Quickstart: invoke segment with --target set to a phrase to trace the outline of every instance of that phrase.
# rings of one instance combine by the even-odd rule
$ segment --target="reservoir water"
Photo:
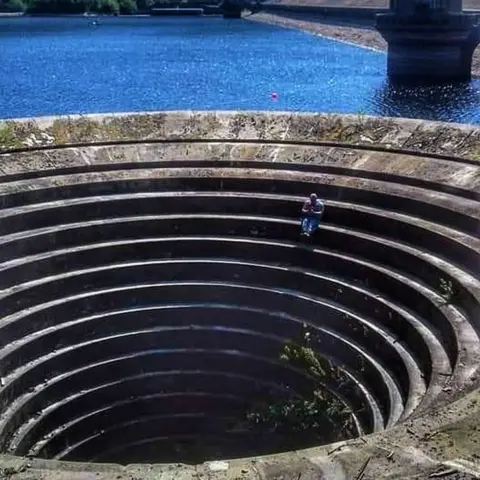
[[[480,124],[480,78],[469,83],[434,87],[399,88],[389,85],[385,77],[386,61],[385,54],[317,37],[306,33],[243,20],[225,20],[219,17],[193,18],[122,17],[118,18],[100,18],[97,26],[88,17],[26,17],[14,18],[0,17],[0,118],[12,118],[62,114],[192,109],[249,110],[288,110],[351,113],[409,117]],[[278,100],[272,100],[271,93],[278,92]]]

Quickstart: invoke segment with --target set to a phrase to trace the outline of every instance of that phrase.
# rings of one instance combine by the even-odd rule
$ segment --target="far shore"
[[[57,13],[59,14],[49,13],[42,14],[38,13],[24,13],[20,12],[16,13],[12,13],[0,12],[0,17],[78,17],[82,18],[99,17],[148,17],[153,16],[148,13],[126,14],[119,14],[115,15],[111,14],[93,13],[71,14],[65,14]]]
[[[326,23],[321,23],[310,18],[301,19],[288,17],[267,13],[258,13],[253,15],[245,16],[246,20],[266,23],[287,28],[298,29],[312,33],[312,34],[374,50],[383,52],[387,52],[387,43],[374,28],[362,26],[350,26]],[[472,73],[474,77],[480,77],[480,48],[477,48],[474,55],[472,67]]]

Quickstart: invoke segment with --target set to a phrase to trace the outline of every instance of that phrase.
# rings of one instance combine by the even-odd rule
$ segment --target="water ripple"
[[[470,83],[435,87],[400,88],[389,85],[385,77],[386,58],[384,54],[321,38],[301,32],[249,21],[226,21],[221,18],[165,18],[155,17],[133,18],[100,18],[98,27],[93,27],[90,19],[79,17],[49,18],[0,18],[0,118],[9,118],[72,113],[94,113],[128,111],[189,109],[258,110],[289,110],[371,114],[473,123],[480,123],[480,79]],[[272,92],[278,92],[278,99],[272,99]]]

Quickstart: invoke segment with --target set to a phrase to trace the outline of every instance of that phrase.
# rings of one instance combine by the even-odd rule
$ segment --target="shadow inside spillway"
[[[341,166],[300,163],[250,161],[222,163],[216,160],[159,160],[164,145],[118,146],[142,153],[146,162],[112,164],[87,165],[14,177],[15,186],[1,194],[0,237],[0,375],[5,381],[0,390],[0,451],[63,461],[134,463],[200,463],[206,460],[265,455],[316,446],[347,438],[329,408],[318,409],[308,416],[320,419],[314,429],[252,428],[247,413],[257,406],[311,398],[318,393],[335,396],[354,424],[348,437],[382,431],[430,408],[455,375],[460,379],[477,359],[474,354],[478,313],[478,292],[460,281],[466,277],[476,287],[478,219],[472,214],[476,193],[458,185],[446,185],[415,171],[402,175],[393,168],[397,157],[392,152],[388,169],[350,169],[347,158]],[[299,217],[304,192],[315,191],[328,205],[320,230],[307,240],[300,236]],[[321,358],[318,378],[308,369],[284,361],[285,346],[303,340],[306,327],[315,339],[311,350]],[[447,172],[463,169],[471,175],[472,165],[456,159]],[[431,159],[431,173],[447,168],[446,160]],[[425,165],[425,159],[414,158],[408,165]],[[398,101],[395,89],[382,92]],[[405,169],[405,156],[398,156],[399,165]],[[454,306],[443,308],[445,296]],[[69,148],[61,155],[79,154]],[[109,148],[96,146],[96,155]]]
[[[132,439],[131,443],[114,446],[97,457],[91,458],[94,462],[126,464],[131,463],[180,463],[194,465],[208,461],[236,458],[244,458],[285,452],[300,449],[309,448],[319,444],[322,440],[313,436],[297,434],[293,437],[289,435],[270,434],[266,433],[255,435],[247,430],[230,433],[230,435],[211,435],[205,432],[197,437],[186,435],[175,440],[162,437],[160,431],[158,436],[148,439]],[[323,443],[328,443],[329,438],[325,437]],[[137,428],[143,428],[139,424]]]

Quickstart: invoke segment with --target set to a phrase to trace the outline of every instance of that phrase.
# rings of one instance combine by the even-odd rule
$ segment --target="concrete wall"
[[[340,21],[354,24],[369,25],[374,25],[376,15],[380,13],[384,13],[388,11],[388,7],[347,7],[337,6],[339,7],[310,4],[306,5],[292,4],[286,2],[276,3],[272,3],[268,2],[263,4],[263,10],[267,12],[295,18],[305,17],[316,18],[323,20],[327,20]],[[465,10],[473,12],[478,11],[480,16],[480,5],[478,10]]]
[[[23,301],[26,308],[56,297],[62,288],[68,295],[100,286],[104,289],[140,278],[146,284],[162,275],[172,281],[171,258],[188,258],[189,240],[171,238],[164,268],[143,262],[159,255],[159,243],[147,240],[153,236],[184,235],[215,235],[201,242],[208,250],[203,268],[216,278],[231,274],[224,263],[211,263],[213,257],[236,259],[232,252],[246,253],[245,246],[233,247],[232,236],[249,237],[248,267],[235,266],[239,279],[261,279],[263,285],[288,277],[292,284],[315,293],[325,282],[292,270],[263,269],[259,262],[267,257],[273,262],[302,258],[303,268],[318,268],[338,274],[342,264],[369,282],[343,285],[341,301],[367,313],[376,329],[359,330],[358,342],[368,346],[393,373],[392,392],[399,384],[406,393],[418,378],[406,376],[391,354],[412,347],[406,364],[411,368],[431,366],[430,354],[439,359],[437,348],[430,348],[403,317],[416,311],[429,320],[421,330],[435,326],[434,344],[447,349],[455,368],[456,385],[444,368],[431,384],[447,406],[429,415],[428,410],[388,431],[346,443],[267,457],[195,465],[92,465],[7,457],[0,458],[0,473],[12,480],[66,480],[161,479],[258,480],[339,478],[358,479],[365,470],[365,480],[425,478],[458,464],[477,469],[471,460],[480,442],[480,395],[478,390],[462,399],[449,394],[460,385],[469,388],[467,373],[477,366],[464,362],[477,345],[465,329],[467,322],[454,314],[457,307],[474,320],[478,305],[467,293],[476,287],[467,271],[475,271],[477,253],[474,228],[478,222],[478,189],[480,162],[480,127],[409,120],[335,115],[249,112],[159,112],[146,114],[96,115],[0,121],[2,208],[19,207],[16,216],[0,218],[3,259],[69,247],[61,262],[45,262],[45,255],[31,268],[19,268],[15,261],[0,279],[2,313],[16,310],[19,289],[9,285],[34,278]],[[38,415],[45,406],[41,395],[59,387],[48,379],[81,357],[69,353],[80,332],[107,337],[104,344],[121,353],[140,344],[123,336],[113,339],[112,330],[138,328],[130,316],[133,298],[157,302],[160,289],[144,289],[136,296],[126,295],[123,287],[102,296],[109,301],[114,297],[128,306],[124,320],[103,318],[95,331],[67,325],[69,335],[60,337],[69,344],[59,345],[51,330],[39,332],[46,324],[31,322],[33,315],[51,322],[46,309],[30,310],[24,321],[0,324],[1,368],[15,370],[2,380],[0,399],[14,391],[13,384],[39,403]],[[298,239],[298,198],[306,191],[305,183],[315,186],[329,197],[331,216],[319,239],[325,249],[284,248],[281,244],[256,237],[250,220],[222,221],[224,212],[251,215],[256,206],[268,225],[269,238]],[[438,277],[438,269],[464,269],[455,306],[421,301]],[[181,189],[195,193],[193,197],[173,195],[172,203],[151,201],[149,195],[120,198],[119,193],[148,193],[145,187],[169,195]],[[390,394],[368,364],[364,367],[367,384],[388,405]],[[144,216],[132,223],[131,214],[187,214],[196,208],[196,214],[177,223],[169,217],[154,221]],[[352,331],[344,317],[315,315],[331,328]],[[37,363],[28,376],[16,366],[46,351],[52,355]],[[328,253],[340,247],[371,260],[358,263]],[[92,344],[79,353],[90,362],[110,351]],[[99,224],[104,244],[77,257],[79,244],[99,240]],[[427,250],[448,255],[430,266],[431,256],[411,253],[422,244]],[[393,310],[396,304],[380,302],[386,288],[408,310]],[[268,294],[276,304],[292,305],[284,290]],[[399,271],[405,269],[422,282],[398,282]],[[200,201],[194,196],[205,191],[231,193]],[[457,233],[447,237],[440,226],[434,230],[431,221],[448,224]],[[155,347],[166,339],[145,331],[142,335]],[[107,227],[106,218],[130,222],[128,228]],[[337,282],[323,292],[334,303],[339,292]],[[187,261],[175,273],[177,279],[193,274]],[[253,289],[242,294],[232,291],[231,300],[255,298]],[[265,315],[249,318],[255,328],[267,326]],[[109,399],[95,391],[82,405],[90,409],[90,400]],[[87,309],[100,306],[109,306],[96,294]],[[17,234],[25,229],[42,228],[39,236]],[[129,266],[112,274],[112,266],[129,259]],[[21,350],[14,339],[24,341],[26,331],[34,333]],[[103,431],[101,436],[114,444],[122,440]],[[85,384],[98,381],[99,375],[81,376]],[[224,286],[199,293],[215,296]],[[62,227],[75,221],[82,232]],[[387,266],[396,265],[394,275],[385,275]],[[87,204],[93,193],[94,208],[76,207]],[[202,213],[216,211],[216,217],[199,218]],[[257,349],[258,343],[242,341],[241,345]],[[123,373],[109,365],[104,374]],[[143,239],[144,248],[135,248],[131,242]],[[65,313],[56,328],[72,319]],[[378,335],[387,324],[388,339]],[[252,200],[239,193],[261,194]],[[46,200],[60,202],[54,211]],[[338,354],[341,343],[337,341],[331,348]],[[158,433],[157,423],[144,427]],[[224,318],[215,312],[204,319]],[[113,392],[115,400],[127,384]],[[96,267],[107,261],[109,271]],[[81,383],[57,384],[83,388]],[[267,191],[283,198],[268,199]],[[111,246],[124,234],[122,245]],[[372,236],[388,236],[381,243]],[[166,298],[172,301],[175,284]],[[257,379],[262,373],[251,364]],[[35,415],[36,426],[45,417]],[[273,219],[279,212],[289,218]],[[373,286],[375,297],[365,290]],[[358,353],[350,361],[358,365]],[[16,414],[10,420],[24,422]],[[432,407],[431,396],[424,405]],[[39,389],[29,388],[39,381]],[[184,334],[177,341],[188,341]],[[79,411],[73,407],[68,416]]]
[[[340,21],[349,23],[373,25],[375,21],[375,16],[379,13],[385,13],[389,9],[381,8],[354,8],[332,7],[302,5],[269,4],[263,4],[263,10],[267,12],[292,17],[306,17],[317,18],[323,20],[327,20]]]
[[[292,5],[298,5],[322,7],[331,7],[354,8],[388,8],[390,4],[393,0],[270,0],[269,3]],[[480,9],[480,0],[456,0],[456,4],[463,3],[464,9]]]

